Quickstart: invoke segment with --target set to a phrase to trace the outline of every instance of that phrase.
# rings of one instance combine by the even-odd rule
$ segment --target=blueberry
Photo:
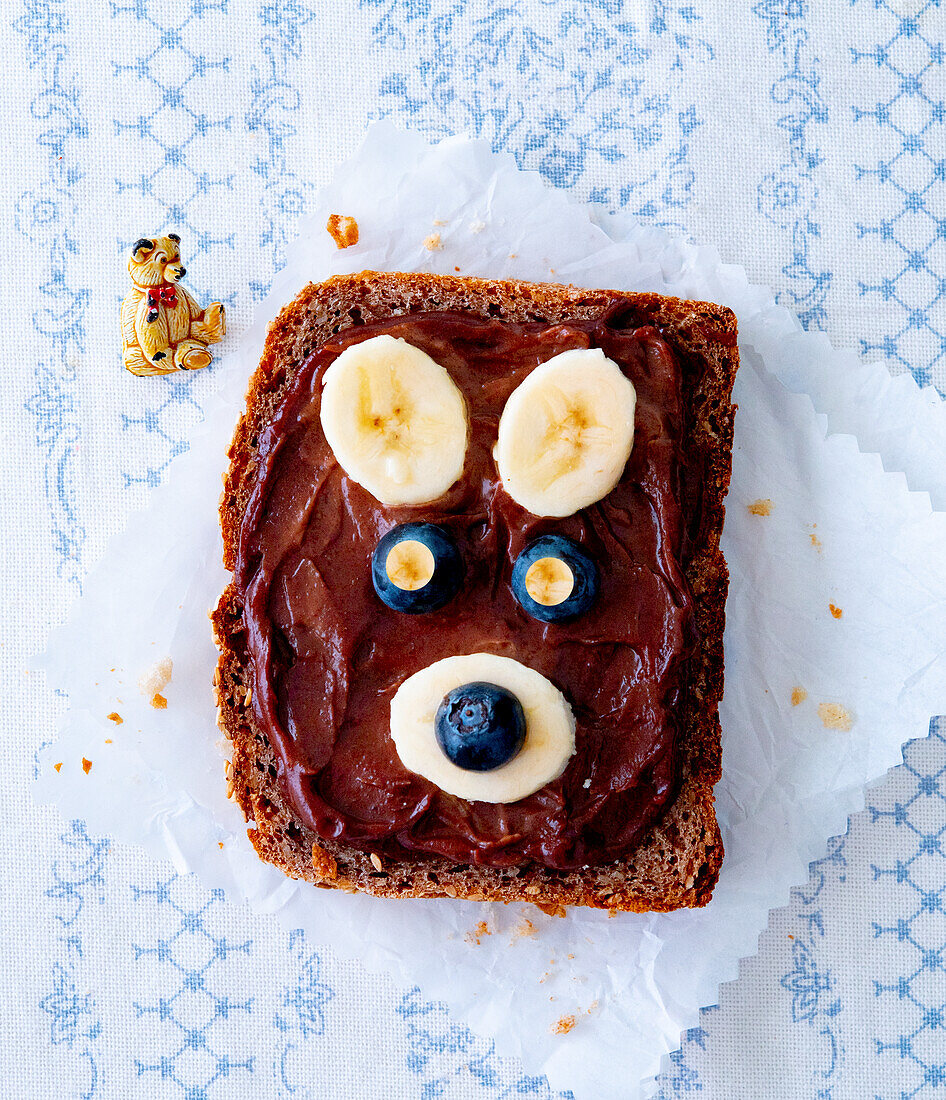
[[[455,542],[447,530],[434,524],[416,522],[399,525],[387,533],[379,542],[372,556],[372,579],[377,596],[391,609],[411,614],[430,612],[443,606],[455,596],[463,580],[463,562]]]
[[[506,689],[487,682],[472,682],[453,689],[444,698],[435,716],[435,734],[440,747],[453,763],[462,769],[481,772],[499,768],[518,754],[524,742],[526,731],[525,715],[521,704],[515,695]]]
[[[524,610],[534,618],[547,623],[564,622],[586,612],[598,597],[599,577],[596,564],[576,542],[561,535],[547,535],[536,540],[520,553],[514,565],[511,582],[513,593]]]

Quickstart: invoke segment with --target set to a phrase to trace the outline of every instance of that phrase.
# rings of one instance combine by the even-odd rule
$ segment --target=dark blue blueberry
[[[536,540],[520,553],[514,565],[511,581],[513,593],[524,610],[533,617],[543,622],[552,623],[564,622],[584,613],[591,607],[597,597],[599,589],[599,574],[595,562],[575,541],[561,535],[547,535]],[[555,598],[557,603],[539,602],[530,595],[527,579],[534,592],[536,582],[542,580],[556,581],[556,573],[562,574],[556,591],[556,585],[545,586],[550,598]],[[537,571],[530,576],[530,571],[534,565]],[[567,570],[561,568],[561,563],[567,566]]]
[[[391,609],[411,614],[430,612],[443,606],[455,596],[462,583],[464,572],[462,559],[455,542],[447,530],[433,524],[416,522],[399,525],[387,533],[379,542],[372,556],[372,579],[377,596]],[[417,543],[429,553],[417,552]]]
[[[517,697],[505,688],[486,682],[474,682],[456,687],[446,695],[436,714],[435,731],[437,740],[448,759],[463,770],[488,771],[501,767],[518,754],[524,742],[526,731],[524,711]]]

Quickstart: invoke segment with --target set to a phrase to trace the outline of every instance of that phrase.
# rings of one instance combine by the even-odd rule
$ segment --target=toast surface
[[[730,398],[738,360],[735,316],[725,307],[647,294],[584,290],[557,285],[406,274],[361,273],[307,286],[271,324],[259,368],[250,380],[245,411],[235,431],[220,512],[226,568],[234,569],[242,522],[257,471],[260,439],[303,361],[324,342],[345,328],[403,314],[455,309],[476,318],[549,323],[592,320],[620,302],[628,327],[654,325],[681,363],[686,414],[685,452],[703,471],[701,494],[702,524],[698,539],[691,541],[683,560],[701,643],[689,661],[687,687],[679,710],[681,778],[677,795],[634,851],[618,861],[567,872],[530,864],[508,868],[458,864],[444,857],[424,855],[382,863],[377,855],[319,837],[298,820],[278,784],[275,753],[247,705],[249,675],[242,605],[234,584],[227,587],[212,617],[220,655],[215,683],[221,724],[232,746],[227,783],[251,825],[248,833],[261,858],[319,886],[363,891],[385,897],[452,897],[476,900],[529,901],[556,912],[571,904],[630,911],[666,911],[708,903],[724,853],[713,806],[713,788],[720,775],[720,730],[717,711],[723,684],[723,634],[728,574],[719,546],[730,474],[734,411]]]

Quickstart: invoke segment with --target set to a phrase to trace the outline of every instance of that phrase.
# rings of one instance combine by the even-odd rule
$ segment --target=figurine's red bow
[[[176,307],[178,299],[177,300],[176,287],[172,283],[158,288],[154,287],[148,289],[148,305],[150,310],[158,310],[159,304],[163,304],[171,308]]]

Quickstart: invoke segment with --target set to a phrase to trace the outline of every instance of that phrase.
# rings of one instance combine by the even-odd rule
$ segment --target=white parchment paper
[[[916,487],[946,496],[944,422],[926,394],[898,385],[894,401],[877,373],[857,376],[857,409],[847,412],[849,362],[819,337],[806,336],[766,289],[749,285],[741,269],[722,265],[716,253],[574,204],[481,143],[457,138],[432,147],[418,137],[379,124],[322,195],[252,329],[214,369],[221,381],[188,452],[173,463],[166,482],[113,542],[42,661],[51,685],[70,696],[60,735],[39,757],[38,796],[120,839],[136,842],[216,886],[374,968],[386,968],[448,1005],[474,1028],[577,1097],[644,1096],[661,1060],[755,945],[770,908],[780,905],[862,802],[864,786],[900,760],[901,743],[926,733],[930,717],[946,709],[946,519]],[[210,682],[216,657],[207,616],[225,582],[216,514],[227,445],[270,318],[309,280],[366,268],[518,277],[699,295],[729,304],[739,315],[743,361],[736,389],[739,411],[724,546],[732,575],[726,636],[726,692],[723,704],[724,776],[716,792],[727,854],[715,899],[704,910],[659,916],[607,915],[577,911],[560,920],[528,907],[448,902],[393,902],[323,891],[292,882],[255,858],[239,811],[227,799]],[[356,216],[362,234],[358,246],[339,252],[323,227],[330,212]],[[164,710],[155,710],[138,680],[166,658],[174,662]],[[900,449],[882,427],[887,414],[897,423],[930,422],[928,438],[917,432]],[[884,454],[863,453],[854,435],[826,435],[829,418]],[[828,416],[817,414],[805,388],[812,388]]]

